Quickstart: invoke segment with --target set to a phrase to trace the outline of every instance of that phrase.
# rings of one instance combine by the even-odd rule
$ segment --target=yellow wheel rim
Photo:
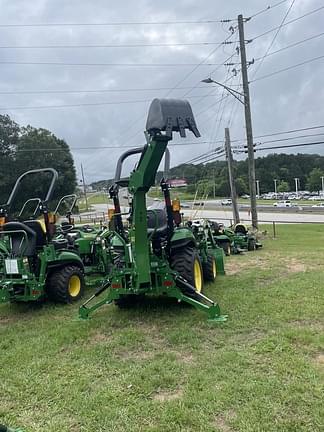
[[[68,291],[70,296],[72,297],[76,297],[79,295],[81,288],[81,283],[80,279],[77,275],[73,275],[69,280]]]
[[[199,262],[198,259],[195,259],[194,266],[194,279],[195,287],[197,292],[201,292],[202,288],[202,278],[201,267]]]
[[[212,270],[213,274],[213,278],[215,279],[217,274],[217,270],[216,263],[215,259],[213,259]]]

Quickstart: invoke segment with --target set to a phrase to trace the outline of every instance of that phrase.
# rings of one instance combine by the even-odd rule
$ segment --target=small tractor
[[[82,260],[75,251],[70,249],[66,239],[55,239],[55,220],[48,210],[48,203],[51,198],[54,187],[59,175],[53,168],[45,168],[28,171],[21,175],[17,180],[8,199],[7,203],[0,208],[0,302],[25,302],[42,300],[48,297],[56,302],[69,303],[75,301],[82,297],[84,289],[84,268]],[[36,198],[31,199],[37,202],[37,207],[42,218],[30,219],[22,221],[10,220],[10,214],[22,180],[31,175],[36,175],[43,173],[51,174],[51,181],[44,200]]]
[[[127,151],[118,160],[114,183],[110,189],[110,194],[114,204],[112,235],[110,239],[110,246],[113,259],[113,265],[102,287],[80,307],[79,316],[84,319],[101,306],[115,302],[118,306],[122,307],[139,298],[143,295],[168,296],[187,303],[207,313],[210,320],[223,323],[227,317],[220,314],[220,306],[202,293],[204,280],[215,281],[218,268],[223,269],[223,250],[208,244],[200,247],[191,229],[181,226],[180,207],[175,208],[172,204],[167,183],[162,180],[161,185],[165,203],[165,209],[146,210],[146,194],[154,184],[157,171],[161,161],[174,132],[179,132],[181,137],[185,137],[185,129],[189,129],[196,137],[200,137],[189,102],[180,100],[154,99],[150,107],[146,127],[147,144],[142,148],[138,148]],[[132,198],[130,212],[128,216],[128,230],[124,228],[118,194],[119,187],[127,187]],[[125,159],[133,154],[140,154],[140,158],[136,167],[128,178],[121,178],[122,166]],[[104,293],[103,297],[93,304],[93,300]]]
[[[258,242],[256,235],[247,228],[244,224],[240,223],[237,224],[233,227],[226,228],[223,224],[219,224],[213,221],[210,221],[210,226],[212,227],[214,239],[219,246],[223,248],[226,255],[234,254],[238,254],[245,251],[254,251],[257,249],[262,247],[262,243]]]

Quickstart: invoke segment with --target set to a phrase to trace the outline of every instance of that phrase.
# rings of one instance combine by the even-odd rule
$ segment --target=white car
[[[273,204],[274,207],[288,208],[293,207],[293,204],[288,200],[283,200],[279,201]]]
[[[312,208],[324,208],[324,203],[323,202],[313,205],[312,204]]]
[[[224,206],[228,206],[232,205],[232,200],[230,199],[225,199],[221,201],[221,205]]]

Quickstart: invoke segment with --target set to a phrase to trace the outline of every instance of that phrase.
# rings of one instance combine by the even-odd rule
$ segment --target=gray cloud
[[[0,91],[57,90],[81,90],[173,87],[183,80],[179,87],[189,87],[189,89],[174,89],[168,97],[189,97],[202,135],[196,145],[171,147],[172,165],[178,164],[215,147],[201,142],[223,139],[224,129],[233,113],[231,132],[233,138],[244,137],[244,120],[242,106],[229,96],[222,104],[214,104],[223,95],[221,88],[201,88],[200,80],[212,74],[213,79],[221,81],[227,77],[226,67],[201,65],[185,79],[194,66],[172,67],[142,67],[26,65],[1,65]],[[128,104],[87,106],[63,108],[0,111],[6,112],[19,123],[47,128],[66,140],[71,147],[77,168],[83,163],[88,181],[111,177],[122,146],[144,144],[143,133],[149,101]],[[3,0],[1,24],[20,23],[69,23],[195,20],[234,18],[240,13],[248,16],[276,2],[251,0],[247,2],[195,1],[184,0],[176,2],[168,0],[154,2],[146,0],[130,1],[58,1],[35,0],[31,2]],[[123,26],[0,27],[1,45],[52,45],[219,42],[227,38],[229,24],[203,24]],[[323,89],[321,85],[324,61],[320,60],[251,84],[254,135],[323,123]],[[214,50],[215,46],[186,46],[182,47],[164,47],[72,49],[0,49],[2,61],[93,63],[199,63]],[[168,95],[168,90],[102,93],[2,95],[1,107],[60,105],[140,100],[148,100]],[[257,74],[258,77],[323,54],[323,38],[318,38],[267,58]],[[273,46],[272,51],[321,32],[323,27],[324,10],[282,28]],[[287,2],[252,19],[245,25],[246,39],[252,38],[280,23],[291,2]],[[249,59],[261,57],[275,34],[271,33],[246,46]],[[288,21],[322,5],[319,0],[296,0]],[[236,44],[220,47],[208,59],[208,63],[221,63],[234,52]],[[115,145],[117,149],[87,150],[72,150],[77,147],[94,147]],[[233,77],[230,72],[228,84],[233,85],[239,83],[239,76]],[[306,148],[308,152],[323,152],[318,146]],[[255,65],[250,67],[249,74],[253,78]],[[188,137],[187,141],[193,142],[193,137]]]

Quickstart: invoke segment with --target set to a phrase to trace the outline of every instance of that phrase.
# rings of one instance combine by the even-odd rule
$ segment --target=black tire
[[[48,278],[47,285],[47,293],[50,299],[56,302],[69,304],[76,301],[83,297],[85,283],[84,279],[84,275],[81,269],[76,266],[70,265],[61,268],[51,273]]]
[[[212,255],[208,255],[207,260],[204,264],[203,262],[203,270],[204,280],[208,282],[212,282],[215,281],[217,274],[216,260],[214,256]]]
[[[176,270],[183,278],[199,292],[202,292],[203,288],[203,275],[201,261],[198,254],[196,250],[190,247],[177,250],[171,255],[170,265],[172,269]]]
[[[230,256],[231,254],[231,246],[230,242],[224,241],[226,242],[222,242],[221,246],[223,249],[226,256]]]
[[[255,239],[249,239],[248,242],[248,251],[255,251],[256,249],[256,243]]]

